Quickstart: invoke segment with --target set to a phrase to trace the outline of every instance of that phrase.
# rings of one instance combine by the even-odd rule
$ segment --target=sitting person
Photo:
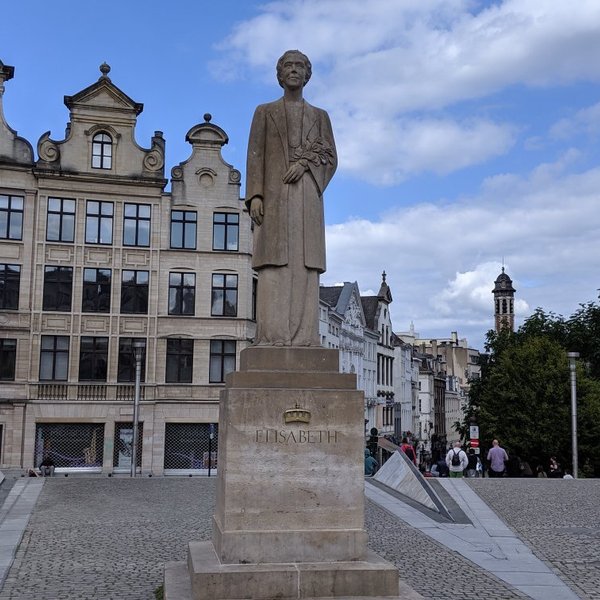
[[[55,466],[52,460],[49,456],[45,456],[39,468],[40,472],[43,477],[53,477],[55,470]]]

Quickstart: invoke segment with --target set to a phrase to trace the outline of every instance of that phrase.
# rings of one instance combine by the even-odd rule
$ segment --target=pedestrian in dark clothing
[[[555,456],[551,456],[549,463],[549,478],[561,478],[562,474],[561,468]]]
[[[52,460],[49,456],[45,456],[43,460],[39,467],[41,475],[44,477],[50,477],[54,476],[55,466],[54,462]]]
[[[481,464],[479,458],[475,453],[475,450],[472,448],[470,448],[467,455],[468,461],[466,472],[466,477],[478,477],[480,471],[477,466]]]

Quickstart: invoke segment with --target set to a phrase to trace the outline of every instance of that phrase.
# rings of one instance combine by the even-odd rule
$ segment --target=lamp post
[[[578,457],[577,434],[577,410],[576,387],[576,359],[579,358],[579,353],[575,352],[568,352],[570,370],[571,392],[571,409],[572,431],[572,473],[574,478],[578,478]]]
[[[139,415],[140,390],[141,384],[141,365],[145,347],[145,341],[140,339],[134,340],[132,349],[135,361],[135,388],[134,401],[133,424],[133,434],[131,458],[131,477],[136,477],[137,461],[137,455],[139,431],[138,423]]]

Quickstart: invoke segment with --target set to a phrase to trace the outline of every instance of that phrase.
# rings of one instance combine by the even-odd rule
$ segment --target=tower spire
[[[500,332],[501,330],[508,329],[514,332],[514,295],[516,291],[513,286],[511,278],[505,273],[504,256],[502,259],[502,268],[501,273],[495,281],[495,286],[492,292],[494,296],[495,312],[495,331]]]

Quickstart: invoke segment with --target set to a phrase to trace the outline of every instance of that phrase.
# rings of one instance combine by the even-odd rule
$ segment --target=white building
[[[419,421],[417,412],[419,393],[419,366],[421,361],[414,356],[413,345],[404,342],[394,335],[393,337],[395,357],[394,361],[395,413],[395,436],[399,439],[405,436],[413,437],[419,430]]]
[[[376,374],[377,368],[376,356],[377,352],[378,333],[367,326],[359,289],[357,283],[346,282],[341,286],[320,286],[320,332],[322,346],[328,348],[340,348],[340,371],[357,374],[357,384],[359,389],[363,390],[365,397],[365,419],[369,419],[369,414],[374,417],[373,409],[377,404]]]

